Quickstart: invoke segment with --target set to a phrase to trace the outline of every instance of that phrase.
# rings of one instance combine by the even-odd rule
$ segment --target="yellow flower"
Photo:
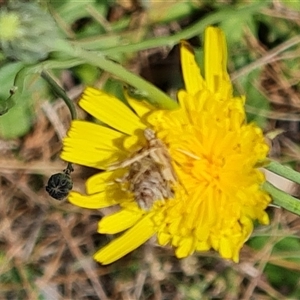
[[[172,245],[178,258],[186,257],[196,251],[217,250],[223,258],[238,261],[240,249],[253,231],[253,221],[257,220],[263,224],[268,224],[269,220],[265,210],[270,201],[269,195],[260,188],[265,179],[264,175],[257,169],[257,165],[266,158],[268,151],[262,132],[255,124],[246,124],[244,108],[244,97],[233,97],[231,83],[226,69],[227,57],[225,39],[221,30],[213,27],[207,27],[205,34],[205,75],[203,79],[189,45],[185,42],[181,42],[181,60],[185,89],[178,92],[179,108],[171,111],[155,109],[145,102],[139,102],[127,96],[127,100],[135,113],[118,99],[101,91],[90,88],[86,89],[79,104],[87,112],[110,127],[83,121],[73,121],[61,155],[64,160],[104,170],[88,179],[86,185],[87,194],[83,195],[76,192],[70,193],[69,202],[82,207],[96,209],[119,204],[120,210],[101,219],[98,228],[99,233],[115,234],[127,230],[123,234],[98,251],[94,256],[95,260],[107,265],[135,249],[155,235],[160,245]],[[157,141],[162,143],[163,147],[157,149],[166,151],[163,156],[168,162],[160,164],[152,158],[157,154],[143,134],[149,129],[155,132]],[[140,193],[140,175],[145,176],[148,190],[155,194],[153,204],[143,207],[138,197],[145,194]],[[163,173],[167,169],[175,172],[174,180],[167,180]],[[137,161],[137,168],[146,167],[136,176],[133,161]]]

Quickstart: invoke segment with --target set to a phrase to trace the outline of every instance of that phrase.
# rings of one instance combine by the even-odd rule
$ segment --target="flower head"
[[[244,108],[244,97],[233,97],[231,83],[226,68],[227,57],[225,39],[221,30],[213,27],[207,27],[205,35],[205,75],[203,79],[189,45],[183,41],[181,45],[181,60],[185,89],[178,92],[179,108],[172,110],[158,110],[147,103],[134,100],[127,95],[127,99],[134,112],[128,107],[116,98],[101,91],[90,88],[86,89],[79,103],[82,108],[108,126],[100,125],[84,121],[73,121],[61,155],[64,160],[104,170],[88,179],[86,185],[87,194],[83,195],[76,192],[70,194],[69,201],[78,206],[97,209],[118,204],[121,208],[118,212],[104,217],[99,221],[98,232],[111,234],[125,232],[96,253],[93,258],[104,264],[111,263],[135,249],[155,235],[160,245],[172,245],[178,258],[186,257],[196,251],[206,251],[214,248],[222,257],[238,261],[240,249],[253,231],[253,221],[257,219],[261,224],[268,224],[269,220],[265,210],[270,200],[269,195],[260,188],[265,179],[263,175],[256,167],[258,163],[266,158],[268,149],[261,130],[255,125],[246,123]],[[153,133],[152,139],[146,136],[149,130]]]

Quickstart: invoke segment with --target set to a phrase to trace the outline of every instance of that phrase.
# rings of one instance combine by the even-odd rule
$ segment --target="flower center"
[[[212,183],[216,184],[219,182],[220,178],[220,174],[224,165],[224,158],[213,158],[209,161],[208,159],[207,168],[207,172],[210,176],[209,182]]]

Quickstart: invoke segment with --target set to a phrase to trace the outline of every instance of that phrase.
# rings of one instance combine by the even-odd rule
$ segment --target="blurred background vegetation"
[[[59,160],[62,140],[70,124],[70,115],[62,100],[58,99],[40,75],[41,70],[47,70],[64,89],[75,104],[86,84],[97,87],[121,97],[124,82],[102,69],[79,51],[72,53],[69,46],[99,54],[141,76],[175,98],[177,89],[182,86],[178,48],[179,39],[187,39],[194,47],[201,66],[203,31],[207,25],[217,25],[223,29],[227,37],[229,58],[228,66],[237,94],[246,94],[248,120],[257,122],[266,133],[273,133],[270,157],[299,170],[300,70],[300,1],[203,1],[199,0],[179,1],[146,0],[26,1],[21,2],[0,0],[0,112],[0,186],[0,299],[196,299],[300,299],[300,217],[271,206],[268,211],[271,218],[270,226],[258,227],[242,251],[239,265],[222,259],[214,253],[197,253],[187,259],[175,259],[172,250],[149,243],[111,265],[103,267],[92,260],[91,256],[100,246],[106,244],[112,237],[96,234],[97,222],[104,212],[80,209],[71,205],[66,201],[59,202],[50,198],[44,188],[49,176],[65,168],[65,163]],[[96,171],[76,166],[73,178],[76,190],[84,191],[84,180]],[[281,178],[268,177],[279,187],[298,197],[300,188]],[[90,118],[79,109],[79,118]],[[19,90],[9,92],[15,84]]]

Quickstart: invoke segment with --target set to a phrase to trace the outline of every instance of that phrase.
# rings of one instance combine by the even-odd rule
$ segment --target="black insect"
[[[57,200],[61,200],[67,197],[69,193],[73,187],[73,183],[70,174],[73,170],[72,166],[70,163],[67,168],[62,172],[64,173],[58,173],[53,175],[49,178],[48,183],[45,189],[51,197]]]

